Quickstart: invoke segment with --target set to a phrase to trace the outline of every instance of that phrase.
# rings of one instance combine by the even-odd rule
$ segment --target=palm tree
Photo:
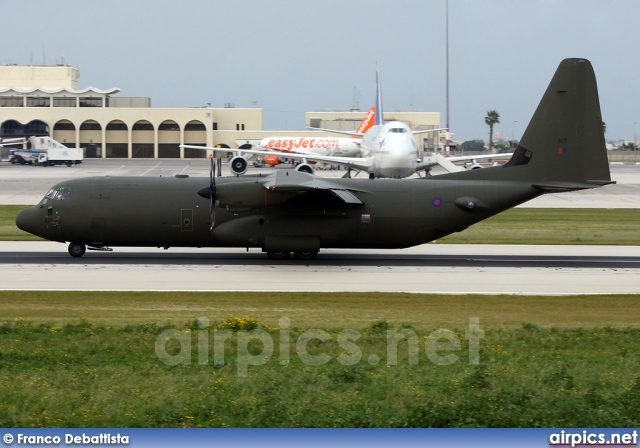
[[[485,123],[490,127],[489,134],[489,151],[493,153],[493,129],[494,125],[500,122],[499,117],[500,119],[499,113],[495,110],[488,110],[485,119]]]

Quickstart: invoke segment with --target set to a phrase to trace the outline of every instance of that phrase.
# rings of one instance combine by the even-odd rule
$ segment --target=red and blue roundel
[[[434,197],[432,200],[432,206],[437,208],[442,206],[443,204],[443,200],[439,197]]]

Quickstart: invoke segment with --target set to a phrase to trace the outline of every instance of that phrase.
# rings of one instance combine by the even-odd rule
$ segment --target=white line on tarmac
[[[151,168],[144,172],[141,176],[145,176],[146,175],[150,172],[157,168],[159,165],[160,167],[161,162],[159,162]]]

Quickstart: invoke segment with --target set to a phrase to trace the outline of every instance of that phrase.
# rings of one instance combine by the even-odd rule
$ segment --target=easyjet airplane
[[[364,133],[374,125],[376,107],[372,106],[365,116],[352,137],[314,137],[278,136],[263,138],[257,146],[257,150],[283,153],[276,155],[265,155],[264,159],[266,163],[273,166],[284,162],[290,154],[299,154],[314,156],[318,155],[322,156],[355,157],[361,154],[360,144]],[[232,158],[231,169],[235,174],[244,174],[248,165],[238,158],[242,155]]]

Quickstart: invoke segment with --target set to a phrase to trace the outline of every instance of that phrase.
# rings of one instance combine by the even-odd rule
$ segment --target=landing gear
[[[272,252],[267,252],[268,257],[273,260],[284,260],[289,258],[290,254],[290,252],[286,251],[270,251]]]
[[[83,244],[74,243],[70,243],[68,247],[68,251],[71,256],[74,257],[81,257],[85,254],[86,250],[86,246]]]
[[[295,259],[302,260],[308,260],[315,259],[319,251],[296,251],[293,252]],[[287,251],[274,251],[270,252],[267,252],[268,257],[273,260],[284,260],[290,257],[291,252]]]
[[[315,259],[318,253],[318,251],[295,251],[294,254],[295,258],[301,260],[308,260]]]

